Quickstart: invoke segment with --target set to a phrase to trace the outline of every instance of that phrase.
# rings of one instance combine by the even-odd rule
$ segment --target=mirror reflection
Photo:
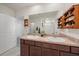
[[[49,12],[37,14],[31,15],[29,16],[29,20],[31,23],[30,27],[29,30],[30,28],[29,34],[43,34],[41,33],[46,34],[54,34],[56,32],[56,28],[57,24],[56,25],[57,19],[56,20],[57,16],[58,11],[57,13],[57,11],[52,11],[54,12]]]

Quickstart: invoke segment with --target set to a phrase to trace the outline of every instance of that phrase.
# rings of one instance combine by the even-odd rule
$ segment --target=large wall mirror
[[[33,33],[40,33],[40,35],[43,31],[45,34],[54,34],[56,31],[55,32],[56,28],[57,22],[56,24],[57,20],[56,17],[57,19],[57,13],[59,12],[55,11],[52,11],[54,12],[49,12],[37,14],[31,15],[29,17],[30,23],[31,21],[30,31],[31,35]]]

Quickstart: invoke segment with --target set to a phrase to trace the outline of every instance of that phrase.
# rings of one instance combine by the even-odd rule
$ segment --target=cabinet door
[[[30,47],[30,56],[41,56],[41,47],[31,46]]]
[[[72,53],[76,53],[79,54],[79,47],[71,47],[71,51]]]
[[[29,46],[27,45],[21,44],[20,51],[20,55],[23,56],[28,56],[29,54]]]
[[[54,50],[46,48],[42,48],[42,56],[58,56],[59,54],[58,50]]]
[[[66,52],[60,52],[60,56],[78,56],[78,55]]]

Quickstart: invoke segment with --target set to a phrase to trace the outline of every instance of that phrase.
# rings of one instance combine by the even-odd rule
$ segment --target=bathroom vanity
[[[26,36],[22,36],[20,40],[20,55],[23,56],[78,56],[79,54],[79,44],[70,40],[70,38],[66,37],[58,37],[54,36],[56,37],[52,36],[47,36],[43,37],[39,36],[34,35],[36,36],[32,35],[28,35]],[[60,38],[60,41],[57,39]]]

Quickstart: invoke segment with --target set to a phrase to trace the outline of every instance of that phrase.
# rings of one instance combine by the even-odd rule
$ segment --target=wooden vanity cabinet
[[[41,56],[41,47],[34,46],[30,46],[30,56]]]
[[[24,42],[26,41],[25,40],[21,40],[20,43],[20,53],[21,51],[20,55],[23,56],[29,56],[29,46],[27,44],[26,46]]]
[[[22,44],[21,47],[22,48],[24,49],[21,49],[21,56],[29,56],[29,46],[27,45]]]
[[[42,48],[42,56],[58,56],[59,55],[59,51],[57,50],[46,48]]]
[[[67,52],[62,52],[61,50],[60,55],[61,56],[77,56],[79,55],[75,54]]]
[[[74,53],[79,54],[79,47],[73,47],[73,45],[71,48],[71,52]]]
[[[64,45],[51,43],[41,42],[37,41],[27,40],[21,39],[20,42],[20,55],[23,56],[78,56],[79,54],[79,47],[71,46]]]

